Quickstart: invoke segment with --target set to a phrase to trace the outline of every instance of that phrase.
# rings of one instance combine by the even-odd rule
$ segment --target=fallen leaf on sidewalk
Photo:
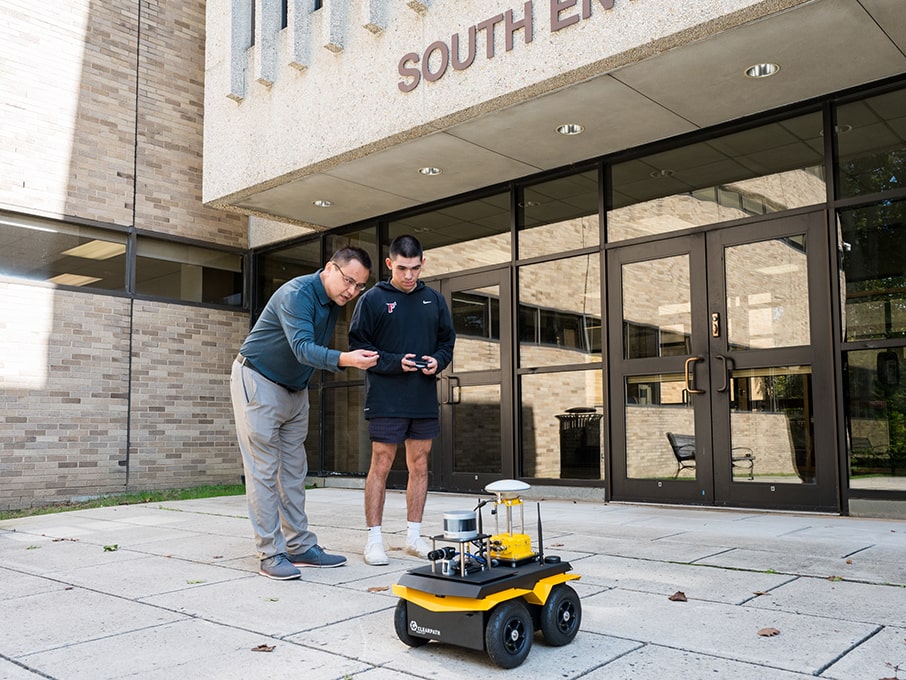
[[[265,644],[262,644],[252,648],[251,651],[256,652],[271,652],[275,649],[275,645],[270,646]]]
[[[671,601],[684,602],[688,601],[684,592],[678,590],[677,592],[667,598]]]
[[[372,586],[367,589],[367,592],[381,592],[389,590],[389,586]]]
[[[119,544],[113,544],[111,545],[107,545],[103,546],[103,550],[108,552],[117,551],[119,546],[117,545]]]
[[[767,592],[763,591],[754,591],[753,594],[757,596],[762,596],[767,594]]]
[[[780,634],[780,632],[777,628],[769,627],[768,628],[764,628],[758,631],[758,636],[768,637],[772,637]]]
[[[838,582],[843,580],[843,578],[839,576],[831,576],[827,577],[827,580],[834,582]]]

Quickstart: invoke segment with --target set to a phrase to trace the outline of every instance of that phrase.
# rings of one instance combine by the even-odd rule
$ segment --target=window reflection
[[[603,404],[602,374],[600,370],[523,375],[521,379],[522,398],[521,402],[522,464],[524,476],[546,478],[599,479],[603,478],[602,458]]]
[[[601,308],[599,256],[596,254],[519,267],[519,316],[520,366],[527,367],[599,362],[601,358]]]
[[[724,254],[727,295],[727,326],[728,340],[731,350],[761,349],[805,345],[810,344],[810,326],[806,240],[804,235],[762,241],[725,248]]]
[[[686,384],[683,374],[657,374],[652,375],[628,376],[625,381],[624,403],[626,467],[625,474],[629,479],[670,479],[695,480],[694,453],[694,412],[686,390]],[[667,435],[674,435],[674,441]]]
[[[607,239],[613,241],[663,233],[826,202],[821,113],[814,113],[614,165],[613,170],[613,208],[607,215]]]
[[[906,260],[906,201],[899,201],[850,210],[841,211],[839,215],[843,242],[843,264],[846,297],[845,320],[845,337],[847,341],[906,337],[906,271],[903,264]]]
[[[685,355],[691,352],[690,340],[692,332],[690,286],[690,267],[688,254],[654,260],[624,264],[622,275],[624,358],[630,359]]]
[[[240,307],[242,303],[242,257],[236,253],[147,238],[139,236],[136,243],[136,262],[135,283],[136,293],[151,296]]]
[[[816,476],[811,381],[811,368],[807,366],[783,366],[731,371],[730,398],[731,449],[735,457],[742,458],[744,453],[754,457],[752,468],[742,462],[734,466],[734,481],[747,481],[750,473],[756,481],[786,484],[814,483]]]
[[[866,489],[905,489],[903,481],[906,476],[906,348],[852,351],[845,353],[848,394],[846,404],[850,484],[851,488]]]
[[[466,270],[487,265],[509,262],[511,258],[511,224],[510,193],[503,193],[393,221],[388,226],[388,236],[390,240],[400,235],[411,234],[421,241],[426,258],[425,275],[435,276],[447,273]],[[468,247],[461,246],[465,241],[469,243]]]
[[[462,387],[459,392],[460,400],[453,411],[454,444],[453,449],[453,472],[480,473],[494,474],[501,472],[501,420],[500,413],[501,391],[500,385],[474,385]]]
[[[519,227],[518,242],[519,258],[523,259],[597,245],[600,241],[597,170],[595,170],[526,187],[519,203]]]
[[[322,390],[325,398],[324,422],[319,431],[324,441],[323,468],[320,463],[319,446],[318,410],[316,406],[319,394],[316,390],[310,393],[311,408],[309,416],[309,435],[305,443],[309,461],[310,471],[321,470],[343,473],[367,473],[371,457],[371,445],[364,416],[364,386],[352,387],[327,387]]]
[[[126,286],[127,234],[27,216],[0,212],[0,275],[47,282],[63,285],[124,292]]]
[[[842,198],[906,188],[906,89],[893,92],[840,106],[837,110],[837,124],[835,132],[838,156],[835,166],[838,174],[836,185],[838,196]]]

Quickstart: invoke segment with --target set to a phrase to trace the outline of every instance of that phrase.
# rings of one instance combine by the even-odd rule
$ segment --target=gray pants
[[[317,543],[317,536],[308,529],[308,521],[305,511],[305,483],[308,467],[304,441],[307,435],[309,415],[309,390],[291,392],[269,380],[255,371],[234,361],[231,373],[231,396],[238,441],[243,461],[249,514],[256,540],[256,545],[260,560],[286,551],[294,555],[306,551]]]

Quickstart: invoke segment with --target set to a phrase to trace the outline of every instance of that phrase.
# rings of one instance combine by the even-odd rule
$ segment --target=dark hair
[[[406,258],[423,258],[423,252],[421,244],[414,236],[408,235],[402,235],[395,238],[390,244],[389,249],[390,257],[393,258],[399,256]]]
[[[370,272],[372,269],[372,261],[369,254],[364,249],[354,246],[346,246],[337,250],[330,259],[340,264],[346,264],[353,260],[357,260]]]

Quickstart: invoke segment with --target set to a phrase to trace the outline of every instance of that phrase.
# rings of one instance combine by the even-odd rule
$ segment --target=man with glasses
[[[305,509],[305,483],[308,467],[304,444],[308,431],[309,409],[308,384],[315,369],[337,372],[346,366],[366,370],[378,362],[378,352],[362,348],[345,352],[327,347],[342,308],[365,289],[372,265],[368,252],[356,247],[344,247],[337,251],[325,267],[310,275],[297,277],[282,285],[272,296],[242,346],[231,370],[231,396],[240,450],[242,454],[249,514],[256,540],[261,575],[280,580],[300,578],[300,567],[337,567],[347,562],[345,557],[326,553],[309,527]]]
[[[418,279],[425,261],[421,244],[413,236],[399,236],[391,242],[386,265],[390,271],[390,279],[379,283],[357,303],[350,327],[350,347],[380,353],[379,361],[366,372],[365,414],[372,443],[372,460],[365,487],[365,512],[368,536],[364,553],[365,563],[372,565],[387,565],[388,561],[384,548],[381,528],[387,479],[399,445],[404,443],[408,473],[406,552],[425,558],[431,547],[421,535],[421,525],[427,493],[428,459],[433,440],[439,433],[436,377],[452,360],[455,336],[451,315],[443,296]]]

